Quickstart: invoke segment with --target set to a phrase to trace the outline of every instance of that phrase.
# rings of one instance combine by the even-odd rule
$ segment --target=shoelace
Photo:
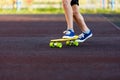
[[[81,33],[79,36],[79,38],[83,38],[84,37],[84,33]]]
[[[68,31],[66,30],[62,32],[64,33],[64,34]]]
[[[66,34],[70,34],[70,31],[66,30],[62,33]]]

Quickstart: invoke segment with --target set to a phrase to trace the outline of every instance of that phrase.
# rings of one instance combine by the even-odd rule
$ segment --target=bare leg
[[[90,30],[89,29],[85,23],[85,22],[82,15],[79,13],[79,6],[78,5],[74,5],[72,6],[73,12],[73,17],[75,21],[78,25],[80,28],[82,32],[86,32]]]
[[[67,29],[73,29],[73,15],[72,8],[70,4],[71,0],[62,0],[63,6],[63,8],[65,12],[65,16],[67,24]]]

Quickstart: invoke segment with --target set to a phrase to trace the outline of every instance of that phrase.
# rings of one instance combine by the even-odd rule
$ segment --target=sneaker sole
[[[71,38],[74,38],[75,36],[70,37],[68,36],[64,36],[61,38],[69,38],[67,39]]]
[[[89,38],[93,36],[93,34],[89,35],[86,39],[82,40],[76,40],[76,41],[81,43],[85,41]]]

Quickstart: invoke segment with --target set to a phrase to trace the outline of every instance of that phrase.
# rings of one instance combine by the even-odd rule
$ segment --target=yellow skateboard
[[[77,35],[73,38],[64,38],[54,39],[50,40],[49,46],[52,48],[58,47],[56,48],[62,48],[63,44],[61,43],[65,42],[67,46],[78,46],[79,44],[79,43],[75,41],[78,37]]]

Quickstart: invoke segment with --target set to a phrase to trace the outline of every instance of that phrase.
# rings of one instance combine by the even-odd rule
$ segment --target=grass
[[[63,14],[64,12],[62,8],[59,9],[55,8],[45,8],[47,9],[43,8],[41,9],[22,9],[18,11],[14,9],[0,9],[0,14]],[[120,14],[120,10],[116,10],[112,11],[111,9],[80,9],[80,12],[83,14]]]
[[[19,10],[11,9],[2,9],[0,10],[0,14],[62,14],[63,12],[63,10],[62,9],[50,8],[45,9],[41,8],[43,9],[23,9]]]
[[[120,11],[118,10],[114,10],[114,11],[110,9],[81,9],[80,12],[84,14],[84,13],[87,14],[120,14]]]

